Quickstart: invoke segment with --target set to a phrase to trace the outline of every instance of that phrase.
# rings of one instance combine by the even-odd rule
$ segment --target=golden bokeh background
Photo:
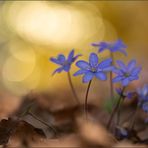
[[[104,40],[113,41],[119,38],[123,40],[128,46],[127,52],[129,57],[125,57],[119,53],[117,53],[116,60],[121,58],[126,61],[130,60],[132,58],[136,58],[138,65],[142,65],[143,68],[140,80],[134,84],[141,85],[147,81],[148,76],[147,71],[148,67],[147,63],[148,51],[148,1],[71,1],[1,1],[0,4],[0,87],[1,91],[5,91],[17,95],[24,95],[32,90],[39,91],[53,91],[68,87],[67,76],[65,73],[58,74],[52,77],[52,72],[57,66],[49,61],[49,57],[62,53],[67,55],[70,50],[74,48],[77,53],[82,53],[86,59],[87,59],[90,52],[97,52],[97,49],[90,46],[90,43]],[[77,77],[73,79],[75,86],[84,85],[80,83],[82,77]],[[99,55],[103,58],[108,57],[108,52],[106,51]],[[77,69],[73,66],[72,73]]]

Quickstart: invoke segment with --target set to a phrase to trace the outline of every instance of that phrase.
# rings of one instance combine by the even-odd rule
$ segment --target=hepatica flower
[[[137,91],[140,98],[141,99],[145,101],[148,101],[148,83],[147,85],[143,85],[145,86],[141,89],[138,89]]]
[[[113,77],[113,81],[114,83],[119,82],[121,82],[123,86],[127,86],[130,82],[134,80],[138,80],[139,78],[139,74],[141,70],[141,67],[136,67],[136,62],[135,60],[131,60],[128,64],[127,67],[122,61],[118,60],[117,59],[117,63],[119,67],[118,68],[114,68],[113,71],[113,72],[117,74],[117,75],[114,79]]]
[[[70,69],[73,62],[75,62],[78,57],[82,55],[78,55],[74,56],[74,50],[71,50],[67,58],[66,60],[66,58],[63,54],[59,54],[57,58],[55,58],[51,57],[50,60],[51,61],[56,64],[60,66],[60,67],[56,69],[53,73],[53,74],[62,72],[63,71],[68,72]]]
[[[145,86],[141,89],[138,89],[139,101],[138,105],[144,110],[142,111],[144,111],[148,113],[148,85],[143,85]]]
[[[117,41],[113,42],[106,42],[92,43],[91,45],[95,47],[98,47],[99,48],[98,52],[101,52],[105,50],[109,50],[111,52],[117,52],[118,51],[124,54],[125,55],[127,55],[126,51],[124,50],[128,47],[121,41],[123,40],[118,39]]]
[[[107,79],[106,72],[108,71],[110,71],[114,68],[111,66],[112,60],[111,58],[110,58],[103,61],[99,63],[99,60],[97,54],[93,53],[91,53],[89,57],[89,62],[88,62],[81,60],[76,63],[77,64],[75,65],[81,69],[77,71],[74,75],[75,76],[80,75],[84,75],[83,78],[83,82],[86,83],[93,79],[95,76],[98,79],[102,80],[106,80]]]
[[[127,98],[130,99],[131,99],[137,96],[137,93],[134,91],[129,91],[125,92],[125,90],[123,93],[121,88],[116,88],[115,90],[118,95],[122,95],[122,96]]]

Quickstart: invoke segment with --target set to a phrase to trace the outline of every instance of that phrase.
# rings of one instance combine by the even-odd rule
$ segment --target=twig
[[[44,121],[39,118],[30,111],[27,113],[32,116],[34,118],[42,123],[54,131],[55,135],[57,135],[57,132],[53,125],[50,125]]]

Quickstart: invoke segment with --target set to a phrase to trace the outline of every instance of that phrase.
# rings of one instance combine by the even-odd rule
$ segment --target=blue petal
[[[59,73],[62,72],[63,68],[64,67],[59,67],[61,68],[57,68],[52,74],[53,76],[55,73]]]
[[[86,70],[90,68],[90,65],[85,61],[81,60],[77,62],[76,65],[78,67],[82,69],[86,69]]]
[[[129,83],[129,79],[128,78],[124,78],[126,79],[122,80],[122,84],[123,86],[127,86]]]
[[[98,47],[99,45],[99,43],[91,43],[91,47],[92,46]]]
[[[122,91],[122,89],[120,88],[115,88],[115,90],[117,93],[117,94],[121,95]]]
[[[121,39],[118,39],[116,42],[117,45],[123,48],[127,48],[127,47],[123,42]]]
[[[126,56],[127,56],[127,54],[125,50],[123,49],[119,49],[118,51],[122,53]]]
[[[120,69],[116,68],[113,68],[113,72],[118,75],[123,75],[123,73]]]
[[[63,64],[57,59],[52,57],[51,56],[50,61],[52,61],[54,63],[61,65]]]
[[[124,78],[122,76],[118,76],[114,78],[113,78],[112,82],[115,83],[120,81]]]
[[[132,99],[135,94],[135,92],[128,92],[127,91],[126,96],[128,99]]]
[[[124,54],[125,55],[127,55],[125,50],[123,49],[128,47],[121,41],[123,40],[118,39],[117,41],[112,43],[110,42],[111,43],[107,42],[100,42],[100,44],[99,45],[97,44],[95,45],[94,43],[94,46],[99,46],[99,48],[100,46],[99,52],[101,52],[105,50],[106,49],[110,50],[110,52],[114,52],[118,51]]]
[[[122,48],[127,48],[127,46],[125,45],[121,39],[118,39],[116,42],[116,44],[120,45]]]
[[[105,81],[103,80],[107,80],[107,77],[105,73],[101,72],[97,72],[96,74],[95,72],[95,76],[99,79]]]
[[[103,68],[103,71],[106,72],[113,71],[114,67],[115,66],[110,66],[106,68]]]
[[[93,79],[94,75],[92,72],[88,72],[84,74],[86,75],[83,76],[83,83],[86,83]]]
[[[131,73],[132,76],[135,76],[139,74],[142,68],[141,67],[137,67],[133,69]]]
[[[62,54],[60,54],[57,59],[61,62],[59,63],[64,63],[65,61],[65,56]]]
[[[146,112],[148,112],[148,102],[145,102],[142,106],[143,110]]]
[[[140,78],[137,76],[130,76],[129,79],[130,81],[137,80]]]
[[[129,73],[135,66],[136,64],[136,60],[132,60],[128,63],[128,67],[127,65],[128,69]]]
[[[70,70],[71,65],[69,64],[63,66],[63,70],[67,72]]]
[[[73,61],[77,60],[78,57],[83,55],[79,54],[74,57],[73,58],[72,62],[75,62]]]
[[[144,96],[148,95],[148,85],[144,85],[143,90],[142,88],[142,92]]]
[[[97,54],[93,53],[91,53],[89,57],[89,62],[91,66],[92,67],[96,67],[98,64],[98,58]]]
[[[100,47],[98,52],[100,52],[98,53],[102,52],[108,48]]]
[[[127,69],[125,65],[121,60],[118,60],[116,61],[120,68],[125,72],[127,72]]]
[[[74,49],[72,50],[71,51],[68,56],[67,60],[69,63],[73,62],[74,53]]]
[[[141,99],[145,101],[148,101],[148,85],[143,85],[145,86],[141,89],[138,88],[137,90],[138,94],[140,96],[140,100]]]
[[[122,42],[123,41],[119,39],[114,43],[112,44],[111,49],[112,52],[121,51],[125,54],[127,53],[122,49],[127,48],[127,46]]]
[[[89,71],[81,69],[79,70],[75,73],[72,75],[75,76],[84,74]]]
[[[99,47],[99,52],[101,52],[105,50],[105,49],[109,49],[110,43],[104,42],[100,42],[99,46],[100,48]]]
[[[107,59],[101,62],[98,66],[99,69],[108,68],[106,67],[111,66],[112,60],[110,57],[109,59]]]

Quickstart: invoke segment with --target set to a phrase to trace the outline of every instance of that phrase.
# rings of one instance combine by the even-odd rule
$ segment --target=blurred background
[[[139,81],[135,81],[132,85],[135,87],[140,86],[144,83],[148,82],[147,76],[147,71],[148,67],[147,63],[148,51],[148,2],[146,1],[66,1],[0,1],[0,88],[1,102],[5,100],[4,98],[9,98],[9,104],[7,108],[15,102],[15,98],[19,98],[33,91],[38,92],[46,91],[50,93],[62,93],[65,91],[70,91],[66,73],[57,74],[51,77],[52,72],[58,66],[48,61],[50,56],[56,56],[60,53],[67,55],[71,49],[75,49],[76,54],[80,53],[84,54],[82,58],[88,58],[90,52],[97,52],[96,48],[90,46],[91,42],[106,41],[113,41],[119,38],[123,40],[127,46],[128,57],[124,57],[121,53],[116,53],[116,59],[122,59],[127,62],[132,58],[138,59],[137,60],[138,65],[142,65],[143,70]],[[108,82],[100,82],[94,80],[92,88],[93,88],[92,98],[91,102],[99,96],[108,97],[107,91],[109,91]],[[73,82],[83,102],[84,93],[86,89],[86,85],[81,83],[81,77],[73,77]],[[110,54],[106,51],[100,54],[100,58],[107,58]],[[78,70],[73,64],[72,73]]]

